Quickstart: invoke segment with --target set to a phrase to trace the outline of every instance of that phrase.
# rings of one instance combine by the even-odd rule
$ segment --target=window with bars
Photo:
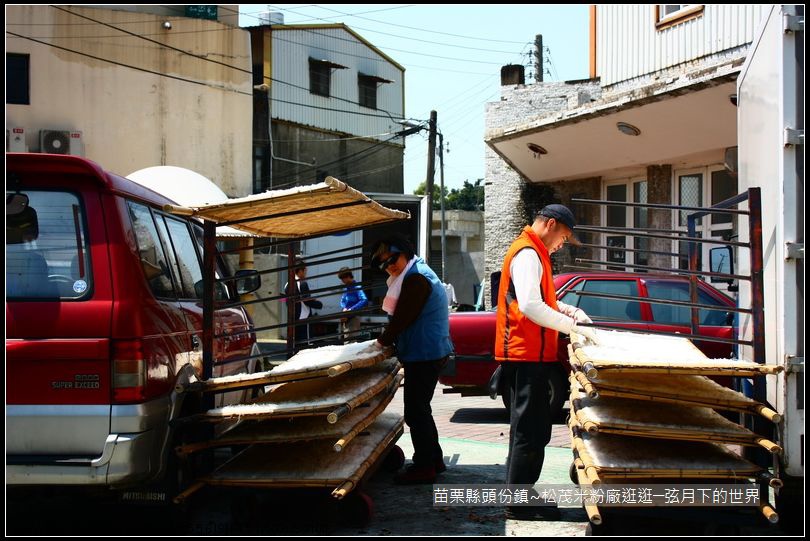
[[[703,203],[703,174],[699,173],[680,175],[678,178],[679,202],[679,206],[696,207],[701,207]],[[693,211],[681,210],[679,214],[679,226],[687,226],[687,216]],[[702,224],[702,218],[697,220],[698,225]]]
[[[635,263],[642,265],[648,265],[649,259],[649,253],[641,250],[649,250],[649,237],[634,237],[634,248],[641,251],[635,252]],[[644,180],[642,181],[637,181],[633,183],[633,202],[647,204],[648,202],[648,182]],[[644,229],[649,228],[648,209],[645,207],[634,207],[633,214],[634,215],[633,224],[636,229]]]

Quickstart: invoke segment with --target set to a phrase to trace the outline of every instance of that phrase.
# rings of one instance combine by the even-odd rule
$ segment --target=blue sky
[[[339,22],[346,24],[406,68],[405,77],[405,117],[428,120],[431,109],[437,110],[439,126],[448,151],[445,155],[445,182],[448,189],[462,187],[464,180],[474,181],[484,177],[484,103],[500,99],[500,67],[504,64],[533,62],[533,45],[536,34],[542,34],[546,55],[544,81],[559,81],[588,78],[588,5],[519,5],[511,4],[482,6],[343,4],[263,4],[259,5],[240,5],[240,26],[257,25],[257,19],[249,15],[275,10],[284,14],[286,24]],[[427,134],[418,134],[407,137],[404,164],[406,193],[410,193],[425,178],[427,163]],[[527,66],[527,82],[536,69]],[[438,169],[434,182],[439,183]]]

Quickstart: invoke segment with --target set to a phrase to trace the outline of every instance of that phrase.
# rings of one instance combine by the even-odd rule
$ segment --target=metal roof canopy
[[[409,213],[390,209],[383,206],[334,177],[327,177],[323,183],[283,190],[276,190],[223,202],[196,207],[166,205],[163,209],[171,213],[197,217],[221,226],[226,225],[259,236],[291,239],[324,235],[411,217]],[[317,212],[317,217],[309,215]]]

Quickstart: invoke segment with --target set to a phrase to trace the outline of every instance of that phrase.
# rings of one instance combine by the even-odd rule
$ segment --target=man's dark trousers
[[[535,484],[539,478],[543,464],[545,446],[550,442],[552,425],[549,398],[549,371],[558,368],[552,363],[528,362],[502,362],[502,383],[511,389],[510,452],[507,462],[507,484]]]

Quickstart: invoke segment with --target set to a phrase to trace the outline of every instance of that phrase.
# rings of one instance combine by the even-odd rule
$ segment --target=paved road
[[[398,486],[393,483],[393,473],[378,471],[360,490],[373,501],[374,515],[361,525],[355,518],[364,507],[364,501],[356,497],[340,503],[333,501],[328,491],[265,491],[205,488],[197,494],[183,515],[169,514],[159,508],[133,509],[114,504],[100,504],[83,500],[65,503],[43,501],[42,497],[25,501],[7,501],[6,525],[8,534],[73,535],[314,535],[459,535],[578,536],[590,533],[587,517],[581,508],[563,508],[561,520],[556,522],[533,522],[504,520],[502,507],[442,507],[433,505],[432,486]],[[437,481],[449,484],[476,484],[501,483],[504,478],[509,433],[508,418],[501,402],[484,397],[461,397],[456,394],[442,394],[438,388],[433,401],[434,413],[449,469]],[[649,518],[612,519],[613,529],[605,532],[617,535],[779,535],[779,529],[761,526],[751,527],[739,524],[734,516],[727,522],[708,524],[704,511],[695,517],[682,513],[662,518],[660,511]],[[571,455],[566,427],[560,424],[554,427],[540,483],[574,486],[568,478]],[[410,458],[412,449],[407,429],[399,444]],[[402,392],[399,392],[389,407],[390,411],[402,412]]]

